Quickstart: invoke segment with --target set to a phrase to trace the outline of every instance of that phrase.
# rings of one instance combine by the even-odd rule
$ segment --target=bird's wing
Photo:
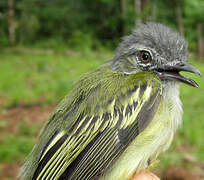
[[[117,159],[121,153],[125,150],[129,143],[146,127],[153,117],[156,110],[160,102],[160,88],[155,88],[147,82],[143,82],[145,83],[137,85],[125,93],[121,93],[118,99],[109,101],[107,107],[107,112],[104,112],[100,115],[90,116],[82,110],[77,119],[68,132],[62,131],[56,131],[43,149],[38,164],[37,168],[32,179],[70,179],[74,180],[79,179],[89,180],[101,175],[106,168]],[[124,97],[126,93],[128,97]]]

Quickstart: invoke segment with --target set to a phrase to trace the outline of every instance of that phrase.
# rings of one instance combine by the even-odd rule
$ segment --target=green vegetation
[[[11,45],[37,46],[42,48],[44,47],[57,49],[61,48],[60,44],[65,44],[72,48],[80,49],[79,47],[95,50],[101,45],[113,48],[122,36],[128,34],[137,23],[138,22],[154,21],[162,23],[179,30],[181,34],[185,35],[190,44],[189,48],[197,54],[198,46],[203,47],[202,43],[197,42],[203,42],[203,34],[204,18],[203,14],[204,4],[204,0],[159,0],[119,0],[99,0],[95,1],[85,0],[68,0],[59,0],[55,1],[45,0],[42,1],[38,0],[0,0],[0,47],[3,47]],[[203,52],[199,53],[203,56]]]
[[[2,112],[8,107],[20,104],[29,105],[41,103],[41,106],[51,103],[55,104],[67,94],[72,87],[75,81],[84,73],[93,69],[112,57],[112,54],[101,54],[87,53],[83,54],[74,52],[70,54],[60,53],[55,53],[51,54],[47,53],[29,53],[5,52],[0,54],[0,75],[0,99],[4,100]],[[195,88],[182,85],[181,90],[181,97],[183,102],[184,112],[184,122],[182,127],[177,134],[173,145],[170,150],[161,157],[161,165],[166,166],[172,163],[179,163],[183,156],[181,152],[177,151],[177,148],[184,145],[190,147],[184,150],[191,153],[199,160],[204,161],[204,157],[203,153],[204,149],[203,144],[204,131],[203,110],[204,94],[204,79],[193,75],[187,74],[197,81],[201,88]],[[42,128],[42,123],[38,122],[32,122],[32,126],[27,124],[30,120],[28,119],[23,119],[15,126],[19,126],[19,130],[6,136],[2,136],[0,139],[0,156],[1,162],[11,163],[17,161],[22,161],[31,150],[36,140],[36,135],[40,128]],[[204,64],[191,60],[191,63],[200,69],[204,75]],[[7,123],[5,121],[1,121],[0,128],[3,129],[7,127]],[[36,114],[36,116],[41,116],[41,114]]]
[[[62,54],[58,53],[54,54],[36,53],[15,53],[1,53],[0,56],[1,61],[0,64],[0,83],[0,97],[5,104],[2,104],[2,106],[14,106],[17,104],[33,104],[41,102],[46,103],[55,102],[62,98],[70,89],[73,85],[80,75],[96,67],[100,64],[106,60],[112,57],[111,56],[100,54],[102,55],[82,53],[72,52],[66,54]]]

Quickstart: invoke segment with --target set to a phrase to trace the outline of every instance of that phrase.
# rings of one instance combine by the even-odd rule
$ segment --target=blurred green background
[[[189,62],[200,70],[204,75],[204,0],[94,0],[0,0],[0,180],[15,179],[19,169],[23,162],[35,143],[40,130],[57,104],[69,91],[80,76],[89,71],[97,67],[114,56],[114,51],[120,41],[121,37],[130,33],[133,28],[143,22],[150,21],[155,21],[165,24],[178,31],[186,38],[189,43]],[[200,180],[204,178],[204,79],[193,75],[187,74],[190,77],[196,80],[201,88],[194,88],[184,85],[181,86],[181,96],[184,110],[183,125],[177,133],[173,144],[169,150],[160,156],[160,163],[151,169],[163,179],[196,180]]]

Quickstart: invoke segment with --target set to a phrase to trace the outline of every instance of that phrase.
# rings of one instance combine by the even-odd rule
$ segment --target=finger
[[[160,180],[160,178],[159,178],[154,174],[150,172],[146,171],[142,171],[141,173],[137,174],[134,175],[133,178],[129,179],[132,180]]]

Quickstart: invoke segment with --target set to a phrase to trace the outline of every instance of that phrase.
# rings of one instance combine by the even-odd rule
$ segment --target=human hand
[[[160,178],[159,178],[154,174],[150,172],[146,171],[141,171],[141,172],[134,175],[130,180],[160,180]]]

